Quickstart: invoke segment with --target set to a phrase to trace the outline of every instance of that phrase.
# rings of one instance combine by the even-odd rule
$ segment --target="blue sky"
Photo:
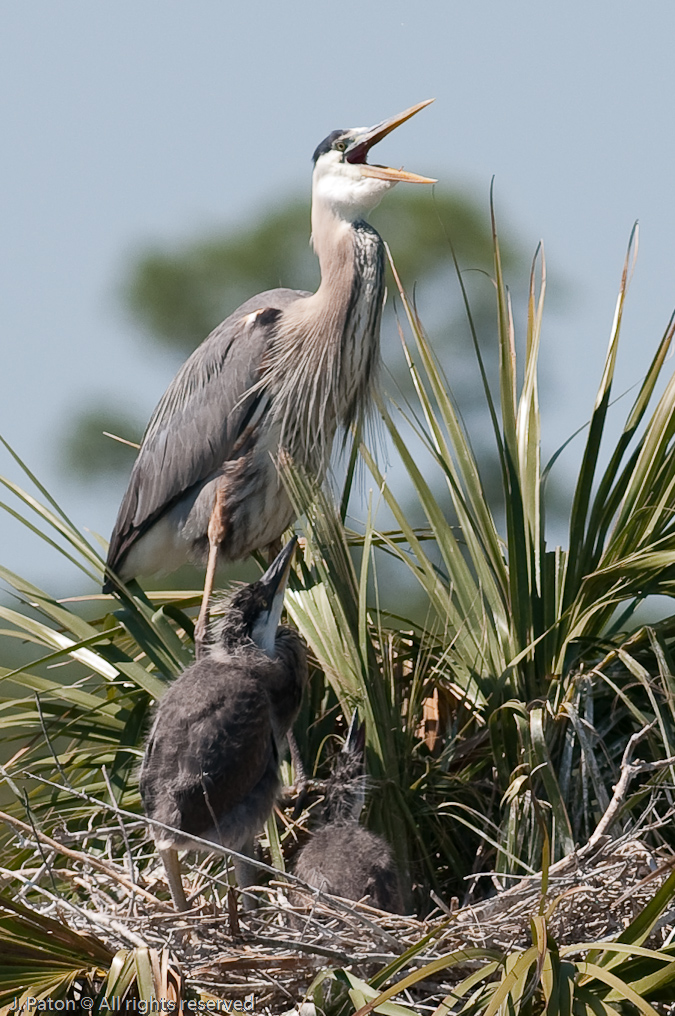
[[[118,506],[69,483],[58,462],[58,436],[75,406],[106,394],[148,416],[178,364],[148,347],[119,309],[116,293],[130,255],[148,240],[175,243],[230,224],[309,185],[312,149],[332,128],[372,123],[431,95],[438,100],[378,148],[381,160],[467,187],[487,205],[490,181],[494,174],[499,215],[516,230],[526,251],[544,239],[551,279],[564,281],[568,300],[545,320],[545,355],[556,386],[543,410],[551,449],[587,418],[604,356],[626,244],[634,219],[641,220],[640,252],[626,316],[618,386],[626,386],[643,370],[675,304],[674,97],[675,6],[665,0],[565,3],[449,0],[261,3],[234,6],[221,0],[70,0],[47,4],[0,0],[0,95],[3,108],[2,243],[0,250],[2,357],[0,429],[79,523],[108,535]],[[0,518],[0,561],[32,578],[59,585],[62,565],[9,519]],[[17,478],[15,467],[2,460],[0,472]]]

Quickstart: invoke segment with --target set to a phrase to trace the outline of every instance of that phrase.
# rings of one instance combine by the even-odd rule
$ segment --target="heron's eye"
[[[346,151],[347,147],[347,146],[346,142],[342,141],[338,141],[340,142],[336,142],[335,146],[334,146],[336,150],[342,152]]]

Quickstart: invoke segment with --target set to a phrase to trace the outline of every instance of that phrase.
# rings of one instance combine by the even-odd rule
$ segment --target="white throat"
[[[382,180],[362,174],[360,166],[340,161],[338,152],[330,152],[321,156],[317,161],[314,171],[312,185],[312,208],[322,208],[348,223],[352,223],[366,216],[380,201],[386,192],[394,186],[396,182]]]

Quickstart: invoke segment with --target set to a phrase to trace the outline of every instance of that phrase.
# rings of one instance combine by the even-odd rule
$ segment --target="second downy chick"
[[[359,820],[365,801],[366,778],[364,770],[365,725],[358,722],[358,714],[355,710],[343,749],[334,756],[331,775],[327,783],[324,810],[324,821],[298,855],[295,866],[295,874],[313,887],[345,899],[360,900],[366,898],[366,902],[373,907],[393,913],[403,913],[398,875],[390,847],[382,837],[362,827]]]

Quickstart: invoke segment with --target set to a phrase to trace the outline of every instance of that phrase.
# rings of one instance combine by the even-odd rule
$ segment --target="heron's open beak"
[[[409,119],[422,109],[435,100],[429,99],[405,110],[401,113],[372,127],[363,133],[350,148],[346,154],[345,158],[347,162],[361,166],[362,175],[390,181],[402,182],[433,184],[436,180],[398,169],[376,165],[367,164],[366,160],[369,150],[397,127]]]

